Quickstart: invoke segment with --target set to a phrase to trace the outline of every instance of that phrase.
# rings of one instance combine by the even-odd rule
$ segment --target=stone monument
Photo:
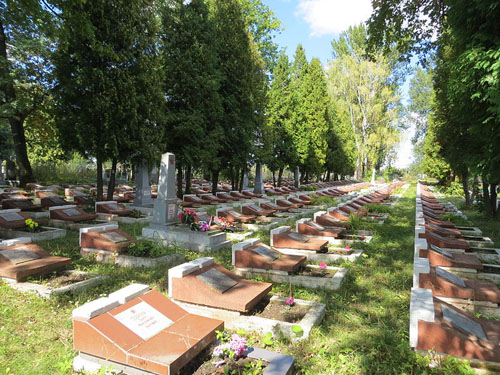
[[[242,185],[242,190],[244,190],[248,188],[249,180],[247,171],[244,172],[244,173]]]
[[[263,194],[264,188],[263,190],[263,185],[262,170],[262,166],[259,162],[258,164],[257,162],[256,167],[255,181],[254,192],[256,194]]]
[[[176,182],[175,173],[175,155],[171,153],[167,153],[162,155],[157,199],[154,201],[153,216],[151,225],[142,229],[142,233],[143,237],[162,242],[166,245],[170,244],[174,244],[182,248],[203,252],[215,250],[231,245],[230,241],[226,239],[226,232],[212,231],[203,232],[191,230],[188,226],[180,223],[177,212]]]
[[[299,188],[300,184],[300,172],[299,167],[296,167],[296,169],[294,173],[294,186],[297,188]]]
[[[153,216],[152,224],[160,226],[169,225],[178,223],[177,210],[176,184],[175,177],[175,155],[171,153],[166,153],[162,155],[160,169],[160,173],[157,198],[154,203]]]
[[[136,192],[133,206],[150,207],[154,204],[151,196],[151,190],[148,170],[147,163],[143,160],[137,169],[136,182]]]

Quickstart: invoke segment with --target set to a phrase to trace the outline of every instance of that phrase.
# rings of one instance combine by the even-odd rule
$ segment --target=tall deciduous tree
[[[54,55],[55,71],[57,82],[55,93],[58,105],[59,125],[65,147],[75,149],[83,155],[95,157],[97,161],[97,175],[98,199],[102,199],[102,165],[104,160],[111,159],[115,171],[117,160],[152,158],[156,150],[157,141],[162,138],[158,120],[162,106],[161,76],[157,48],[158,28],[155,11],[155,2],[148,0],[130,0],[126,5],[120,0],[97,0],[90,2],[65,2],[60,4],[63,18],[58,49]],[[114,176],[112,174],[108,188],[108,200],[112,197],[114,186]]]
[[[48,60],[52,34],[53,16],[40,2],[35,0],[19,1],[0,2],[0,116],[9,122],[20,180],[22,186],[34,179],[27,151],[25,131],[25,121],[28,116],[36,111],[46,98],[49,85],[48,76],[52,68]]]
[[[330,92],[332,96],[340,105],[344,106],[349,114],[351,126],[354,134],[357,152],[357,158],[356,177],[364,177],[368,169],[380,167],[399,140],[398,123],[399,99],[396,88],[392,81],[392,66],[386,58],[380,54],[372,56],[372,60],[366,59],[366,31],[364,26],[350,27],[347,32],[342,33],[337,41],[332,42],[334,59],[331,63],[328,72]]]

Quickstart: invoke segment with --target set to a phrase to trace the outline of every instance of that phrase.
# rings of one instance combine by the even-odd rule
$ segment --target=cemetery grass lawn
[[[409,304],[412,278],[415,190],[414,184],[407,192],[392,211],[385,225],[376,228],[377,233],[371,243],[352,246],[364,249],[366,255],[354,264],[348,262],[341,265],[349,268],[349,273],[341,288],[336,292],[295,287],[292,292],[295,298],[325,302],[327,310],[326,315],[320,326],[313,329],[308,340],[295,342],[282,338],[275,338],[267,348],[296,356],[296,373],[305,375],[340,374],[447,374],[451,375],[472,374],[462,362],[451,359],[444,360],[435,368],[427,368],[428,360],[417,355],[410,350],[408,342]],[[134,282],[147,284],[163,293],[167,293],[167,266],[159,266],[153,269],[141,268],[123,268],[82,259],[79,252],[77,231],[69,231],[66,238],[41,242],[42,246],[54,255],[72,257],[72,268],[109,276],[108,280],[100,286],[77,296],[60,296],[53,300],[47,300],[14,291],[0,282],[0,375],[36,375],[72,374],[71,361],[76,354],[72,348],[72,334],[71,311],[76,307]],[[186,260],[204,256],[214,256],[218,262],[231,270],[231,252],[229,248],[209,254],[204,253],[186,252]],[[289,285],[274,284],[272,293],[288,297],[291,293]],[[264,337],[256,334],[247,334],[248,341],[254,345],[264,347]],[[142,225],[120,225],[123,229],[132,234],[139,235]],[[268,243],[269,234],[262,231],[254,235]]]

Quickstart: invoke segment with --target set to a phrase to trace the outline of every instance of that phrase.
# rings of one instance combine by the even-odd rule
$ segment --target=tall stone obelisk
[[[158,187],[158,193],[157,198],[154,203],[153,216],[152,224],[155,226],[161,226],[170,225],[178,223],[177,212],[176,180],[175,177],[175,155],[171,153],[166,153],[162,155],[160,169],[160,173]]]

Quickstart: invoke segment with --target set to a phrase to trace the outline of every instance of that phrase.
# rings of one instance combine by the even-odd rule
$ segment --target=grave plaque
[[[255,205],[251,205],[250,208],[256,211],[260,211],[261,209],[261,208]]]
[[[19,200],[15,202],[15,205],[19,207],[31,207],[31,202],[25,199],[21,200]]]
[[[61,211],[66,215],[71,217],[72,216],[77,216],[81,215],[80,211],[74,208],[70,208],[72,209],[66,209]]]
[[[125,242],[129,240],[118,232],[104,232],[106,233],[102,233],[101,236],[108,240],[114,242],[112,243],[116,243]]]
[[[238,282],[221,272],[213,268],[205,272],[196,276],[196,277],[210,286],[211,288],[219,293],[223,293],[238,284]]]
[[[464,331],[475,336],[480,339],[488,340],[480,323],[479,323],[456,311],[452,309],[445,305],[441,304],[443,319],[451,323],[455,327],[460,330]]]
[[[117,203],[113,203],[111,204],[107,204],[108,208],[112,210],[123,210],[122,206],[121,208]]]
[[[31,251],[26,248],[16,248],[18,249],[6,250],[0,251],[0,255],[4,256],[6,258],[12,263],[17,265],[18,264],[35,260],[40,258],[39,255]]]
[[[54,203],[66,203],[63,199],[57,196],[51,196],[53,197],[48,197],[49,200]]]
[[[269,248],[265,246],[261,245],[252,249],[252,251],[262,256],[271,261],[273,261],[280,257],[279,256],[276,252],[273,251]]]
[[[0,213],[0,217],[6,221],[10,222],[13,221],[25,220],[24,217],[19,214],[20,213]]]
[[[436,267],[436,275],[446,280],[463,288],[466,288],[466,285],[463,279],[447,271],[446,271],[440,267]]]
[[[164,315],[147,303],[145,302],[139,302],[139,303],[120,313],[114,316],[114,318],[144,340],[146,340],[154,336],[166,328],[173,324],[173,321],[169,319]]]
[[[431,249],[436,252],[450,259],[454,259],[454,258],[453,254],[434,245],[430,245]]]
[[[309,241],[308,240],[308,239],[302,235],[298,233],[294,232],[290,232],[288,235],[288,237],[292,238],[294,240],[299,241],[304,243]]]
[[[320,231],[324,231],[325,229],[326,228],[312,221],[308,221],[310,222],[307,222],[307,224]]]
[[[277,210],[281,209],[280,206],[279,206],[274,203],[269,202],[269,203],[266,204],[273,209],[279,209]]]
[[[229,210],[228,213],[233,216],[238,217],[239,217],[242,215],[238,212],[233,210]]]

